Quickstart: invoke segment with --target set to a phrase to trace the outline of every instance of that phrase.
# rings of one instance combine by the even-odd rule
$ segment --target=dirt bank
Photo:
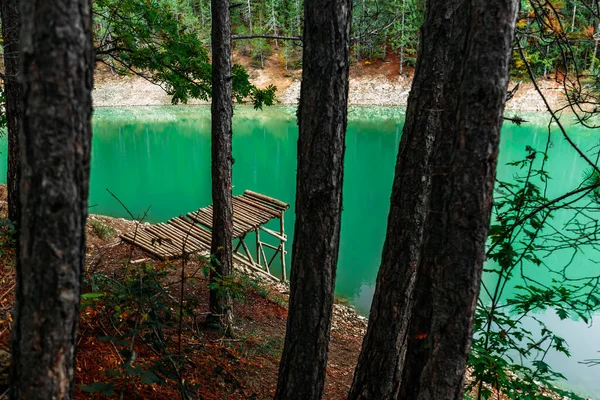
[[[263,276],[238,276],[243,293],[238,293],[234,306],[234,338],[225,337],[204,325],[203,320],[208,311],[208,278],[204,275],[205,261],[191,256],[185,264],[180,260],[164,262],[121,241],[118,234],[136,230],[136,222],[91,214],[87,222],[86,262],[82,303],[77,353],[74,400],[115,398],[119,393],[122,398],[142,398],[152,400],[165,400],[179,398],[183,386],[192,398],[246,400],[250,398],[269,400],[273,399],[286,326],[289,287],[276,281],[257,280]],[[324,400],[342,400],[347,398],[367,321],[351,308],[341,304],[334,304]],[[10,346],[11,311],[15,294],[15,243],[6,227],[0,227],[0,400],[7,399]],[[134,366],[144,379],[124,368],[124,350],[132,348],[136,357]],[[81,386],[97,383],[111,389],[112,397],[86,392]],[[0,184],[0,219],[6,217],[6,189]],[[143,277],[149,297],[135,297],[137,284]],[[136,312],[143,316],[143,322],[132,331],[131,322]],[[182,310],[186,306],[179,326],[172,310]],[[549,392],[551,399],[567,399]],[[505,396],[497,395],[500,400],[507,400]]]
[[[399,65],[394,58],[383,61],[363,62],[351,66],[351,76],[349,94],[349,104],[354,105],[381,106],[406,106],[411,83],[412,70],[408,69],[404,75],[398,75]],[[163,89],[139,77],[123,77],[112,74],[105,69],[99,69],[96,75],[96,81],[93,93],[95,107],[116,106],[171,105],[171,97],[165,93]],[[249,68],[252,82],[260,88],[273,83],[278,89],[277,99],[281,104],[292,105],[297,103],[300,92],[301,70],[286,70],[279,55],[275,53],[266,60],[264,69],[251,69],[249,58],[238,56],[235,61]],[[505,105],[508,111],[532,112],[545,110],[545,105],[531,83],[523,82],[515,97]],[[544,94],[553,107],[560,106],[563,98],[561,86],[551,80],[546,80],[539,83]],[[202,101],[191,100],[189,104],[208,104]]]

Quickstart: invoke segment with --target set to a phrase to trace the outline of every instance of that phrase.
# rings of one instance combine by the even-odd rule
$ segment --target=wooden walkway
[[[281,262],[281,279],[286,281],[285,262],[285,243],[287,239],[284,229],[284,212],[289,209],[289,205],[273,198],[247,190],[242,196],[233,196],[233,213],[234,261],[271,276],[270,267],[278,255]],[[212,214],[213,209],[211,205],[172,219],[167,222],[144,226],[134,231],[120,236],[123,240],[139,247],[149,253],[161,259],[170,259],[197,252],[210,251],[211,244]],[[245,241],[250,233],[254,233],[256,240],[256,248],[253,256]],[[262,241],[260,237],[261,231],[275,238],[279,244],[275,245]],[[279,232],[263,226],[272,219],[279,219]],[[271,253],[267,258],[267,253]]]

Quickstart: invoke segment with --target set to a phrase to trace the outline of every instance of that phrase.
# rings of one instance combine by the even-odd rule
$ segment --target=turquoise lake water
[[[90,192],[90,212],[118,217],[127,217],[127,212],[106,192],[107,188],[117,195],[134,214],[141,215],[150,207],[147,219],[151,222],[163,221],[211,203],[210,146],[210,108],[191,107],[174,107],[99,108],[95,111]],[[352,108],[349,113],[340,253],[336,287],[337,295],[346,298],[363,314],[367,314],[373,292],[384,239],[395,162],[405,112],[399,108],[374,108]],[[291,207],[286,214],[286,232],[288,236],[288,267],[293,237],[297,130],[294,108],[277,107],[257,112],[248,107],[235,107],[233,155],[235,160],[233,176],[234,194],[240,194],[247,189],[263,193],[289,203]],[[594,398],[600,399],[600,367],[590,368],[577,362],[591,358],[600,358],[600,327],[573,320],[562,321],[551,312],[541,316],[546,324],[567,339],[572,355],[571,359],[551,353],[548,362],[567,376],[571,388],[583,391]],[[526,145],[543,151],[548,137],[548,130],[540,115],[524,116],[531,122],[520,127],[504,124],[497,179],[510,181],[516,169],[505,166],[507,162],[522,159],[526,156]],[[585,164],[558,134],[552,133],[548,169],[552,178],[546,197],[553,198],[579,186],[587,169]],[[574,256],[573,276],[599,274],[600,254],[589,252]],[[600,143],[600,134],[579,128],[572,130],[573,140],[585,151],[591,150]],[[571,253],[566,251],[553,253],[544,258],[545,263],[559,267],[571,260]],[[569,215],[557,215],[553,223],[558,227],[568,219]],[[0,176],[5,177],[6,160],[0,164]],[[0,140],[0,150],[6,155],[6,139]]]

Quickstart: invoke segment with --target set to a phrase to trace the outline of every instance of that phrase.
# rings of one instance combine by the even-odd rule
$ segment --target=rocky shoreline
[[[105,71],[101,71],[96,74],[96,85],[93,91],[93,102],[95,107],[163,106],[171,104],[171,97],[161,88],[141,78],[133,76],[124,77],[111,74]],[[349,87],[349,104],[364,106],[391,106],[406,107],[412,79],[408,76],[393,76],[376,74],[370,75],[363,74],[358,76],[351,76]],[[256,70],[252,72],[253,82],[259,87],[274,83],[278,89],[277,98],[280,105],[297,105],[300,93],[300,81],[298,73],[288,76],[272,73],[274,71]],[[531,83],[527,82],[522,82],[514,97],[506,105],[506,111],[533,112],[539,112],[547,110],[544,102]],[[551,80],[537,82],[552,108],[559,108],[564,102],[563,87]],[[188,104],[209,104],[208,102],[192,99]],[[515,86],[518,82],[512,82],[509,87]]]

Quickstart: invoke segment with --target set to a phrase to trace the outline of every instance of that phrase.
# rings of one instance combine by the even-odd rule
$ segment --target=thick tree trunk
[[[93,75],[93,52],[91,32],[91,0],[54,0],[37,2],[21,1],[22,24],[21,41],[21,86],[23,115],[19,137],[21,152],[21,199],[22,207],[17,265],[17,284],[12,343],[11,399],[70,399],[75,360],[74,352],[79,316],[80,282],[84,265],[91,136],[91,95]]]
[[[485,241],[488,227],[499,134],[508,78],[508,68],[517,8],[517,0],[486,1],[430,0],[423,28],[419,59],[407,110],[407,117],[399,152],[386,240],[368,327],[350,395],[350,399],[461,399],[464,374],[472,334],[473,316],[480,283]]]
[[[449,94],[454,97],[444,110],[444,124],[436,139],[432,164],[432,188],[425,231],[426,235],[414,296],[415,300],[412,312],[400,398],[413,399],[463,399],[464,375],[473,333],[473,318],[479,291],[491,210],[501,125],[508,80],[509,65],[518,5],[518,0],[503,0],[495,2],[477,0],[468,5],[453,1],[442,1],[454,9],[453,20],[465,21],[465,26],[453,35],[457,40],[456,47],[463,56],[450,64],[453,71],[449,78],[459,82]],[[445,18],[445,14],[439,13],[438,18]]]
[[[232,193],[232,96],[231,35],[231,30],[229,4],[229,0],[212,0],[212,91],[212,177],[213,223],[211,253],[214,257],[210,280],[218,285],[218,278],[232,273],[232,232],[233,226]],[[218,320],[220,324],[226,331],[230,331],[232,320],[232,302],[229,295],[222,290],[216,289],[210,289],[210,303],[211,319]]]
[[[343,168],[347,119],[348,78],[349,70],[349,38],[351,14],[351,0],[336,0],[324,3],[316,0],[306,0],[305,5],[303,71],[299,115],[298,161],[296,197],[296,214],[291,275],[291,288],[287,329],[275,398],[280,399],[316,400],[321,398],[325,376],[334,292],[335,273],[338,256],[342,201]]]
[[[400,386],[402,357],[405,346],[411,305],[411,296],[421,255],[421,247],[430,189],[432,149],[436,133],[442,130],[442,110],[445,104],[443,85],[449,72],[445,68],[453,54],[450,47],[439,45],[448,41],[450,26],[427,19],[422,34],[416,69],[408,102],[406,118],[398,153],[386,237],[367,329],[349,397],[351,399],[395,399]]]
[[[6,100],[6,105],[5,109],[7,121],[8,151],[7,185],[8,193],[8,218],[18,224],[20,219],[20,205],[19,182],[20,177],[18,136],[21,113],[19,77],[19,70],[20,66],[19,57],[20,13],[18,0],[2,0],[1,4],[3,45],[4,49],[4,61],[5,71],[4,88]]]

